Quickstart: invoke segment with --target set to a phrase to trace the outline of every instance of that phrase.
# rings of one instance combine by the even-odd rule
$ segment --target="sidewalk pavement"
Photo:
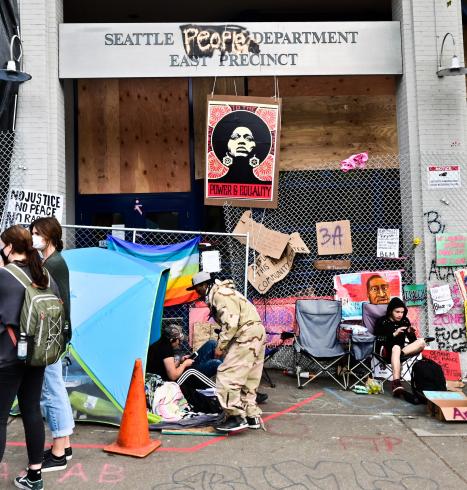
[[[330,490],[400,490],[467,489],[467,423],[443,423],[427,416],[425,406],[413,406],[386,393],[382,395],[360,395],[340,390],[327,379],[311,383],[302,390],[296,388],[294,378],[284,376],[278,371],[272,373],[277,385],[273,390],[265,386],[261,389],[269,394],[269,401],[263,407],[267,430],[248,430],[229,437],[161,435],[153,432],[152,437],[162,439],[161,448],[143,460],[103,453],[101,447],[116,440],[117,428],[105,426],[78,424],[73,440],[74,456],[65,471],[44,474],[45,490],[63,489],[204,490],[286,489],[291,490],[317,489]],[[14,488],[11,480],[25,466],[27,461],[21,419],[15,419],[8,425],[8,445],[3,462],[0,466],[0,489]]]

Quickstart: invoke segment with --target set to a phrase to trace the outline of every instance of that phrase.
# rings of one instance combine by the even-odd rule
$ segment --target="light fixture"
[[[22,51],[22,45],[21,40],[19,36],[15,34],[12,37],[10,43],[10,60],[8,61],[6,69],[0,69],[0,80],[8,82],[14,82],[21,83],[29,80],[32,78],[31,75],[20,70],[18,70],[17,63],[19,64],[21,60],[23,52]],[[19,55],[16,59],[13,52],[14,46],[16,39],[19,44]]]
[[[456,54],[456,46],[454,36],[449,32],[445,34],[442,42],[438,62],[438,68],[437,73],[438,77],[464,75],[467,73],[466,67],[461,66],[459,59]],[[444,47],[445,42],[448,36],[451,37],[454,49],[454,53],[451,60],[451,65],[448,67],[443,67],[441,66]]]

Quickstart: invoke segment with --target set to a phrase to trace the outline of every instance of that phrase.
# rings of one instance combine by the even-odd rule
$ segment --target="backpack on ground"
[[[442,369],[440,365],[431,359],[422,359],[415,362],[412,368],[411,383],[412,390],[414,397],[419,401],[416,403],[425,403],[428,401],[422,391],[447,391],[446,380]]]
[[[49,279],[49,287],[41,289],[34,286],[31,280],[21,268],[14,264],[9,264],[4,268],[15,277],[25,288],[25,296],[20,315],[20,334],[25,334],[28,345],[26,363],[32,366],[46,366],[57,362],[66,349],[66,342],[69,326],[65,318],[63,303],[54,293],[50,287],[50,274],[44,269]]]

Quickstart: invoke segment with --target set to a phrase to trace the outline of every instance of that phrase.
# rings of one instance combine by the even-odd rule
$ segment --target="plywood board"
[[[119,80],[82,80],[78,82],[79,186],[79,192],[83,194],[115,193],[190,192],[188,80],[184,79],[123,79]]]

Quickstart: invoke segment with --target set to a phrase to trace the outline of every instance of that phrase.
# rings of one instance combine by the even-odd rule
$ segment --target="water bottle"
[[[28,347],[26,335],[25,333],[20,333],[20,338],[17,345],[17,356],[19,360],[24,361],[27,359],[27,347]]]

